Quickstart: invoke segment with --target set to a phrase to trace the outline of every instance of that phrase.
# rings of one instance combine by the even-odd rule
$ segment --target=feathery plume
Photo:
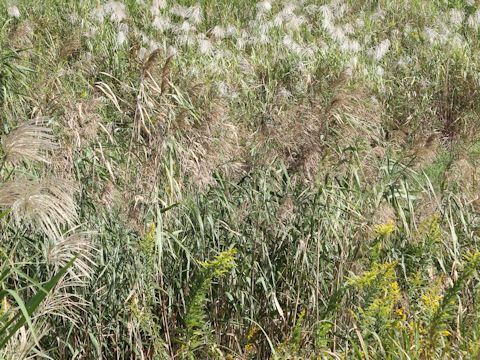
[[[92,232],[73,232],[77,229],[73,228],[59,238],[53,241],[51,241],[47,249],[46,257],[48,262],[56,267],[56,269],[62,268],[75,256],[77,256],[70,273],[75,279],[89,278],[95,265],[95,264],[92,258],[92,252],[96,250],[91,241]]]
[[[11,209],[11,214],[14,221],[18,224],[25,223],[32,226],[38,226],[49,238],[54,239],[61,237],[61,227],[65,225],[72,226],[75,224],[78,218],[76,204],[74,200],[74,194],[77,190],[75,185],[71,181],[55,178],[48,178],[39,180],[15,179],[3,184],[0,190],[0,208]]]
[[[312,15],[316,14],[319,10],[319,6],[314,4],[309,4],[311,5],[307,5],[304,9],[307,15]]]
[[[198,43],[199,49],[202,54],[211,54],[213,50],[213,46],[211,42],[206,38],[200,38],[199,40],[198,38]]]
[[[289,35],[285,35],[282,40],[283,45],[290,51],[296,54],[300,54],[302,51],[302,47]]]
[[[157,16],[160,14],[160,10],[165,8],[167,4],[166,1],[167,0],[153,0],[150,9],[152,15]]]
[[[274,17],[273,23],[275,25],[273,26],[280,27],[282,26],[284,21],[283,17],[281,13],[280,13],[278,14]]]
[[[54,291],[49,293],[36,312],[35,318],[40,319],[44,318],[47,315],[52,315],[59,316],[67,320],[71,323],[77,325],[82,322],[82,316],[88,305],[87,301],[77,292],[72,291],[72,288],[85,287],[87,283],[83,277],[83,279],[73,275],[73,271],[71,267],[70,270],[59,282],[56,286]],[[73,266],[75,266],[76,261],[75,261]]]
[[[225,38],[225,31],[223,27],[216,25],[212,30],[212,35],[217,39],[221,39]]]
[[[262,14],[267,13],[271,10],[272,6],[270,2],[271,1],[262,1],[258,3],[257,3],[256,7],[258,12]]]
[[[289,20],[285,23],[287,29],[294,31],[299,30],[301,26],[302,25],[306,22],[305,18],[301,16],[298,16],[292,15]]]
[[[125,4],[118,1],[109,1],[102,6],[98,6],[92,13],[92,17],[96,18],[98,22],[103,22],[104,17],[110,15],[110,21],[119,23],[126,19],[127,17]]]
[[[203,18],[202,11],[200,5],[197,4],[197,5],[190,7],[188,13],[188,17],[193,23],[198,25],[199,24],[202,22]]]
[[[375,60],[380,61],[388,52],[391,44],[389,39],[385,39],[376,46],[373,50],[373,56]]]
[[[7,12],[9,17],[14,18],[19,18],[21,14],[17,6],[13,5],[9,5],[7,8]]]
[[[296,5],[292,3],[286,3],[284,7],[281,12],[284,18],[287,18],[291,16],[294,16],[294,10],[296,9]]]
[[[97,21],[100,22],[100,23],[104,21],[105,14],[104,7],[102,6],[97,6],[96,8],[92,10],[90,16]]]
[[[47,335],[49,328],[44,319],[40,319],[33,322],[33,330],[27,325],[21,327],[16,332],[2,350],[2,359],[8,360],[27,359],[32,357],[32,353],[39,350],[34,348],[37,344],[37,341]],[[39,319],[36,315],[33,317]]]
[[[235,26],[231,25],[227,25],[225,33],[226,37],[232,37],[236,36],[237,32],[237,30]]]
[[[167,49],[167,55],[168,57],[172,57],[178,54],[178,52],[177,48],[173,47],[174,46],[169,46]]]
[[[189,34],[186,34],[178,36],[178,42],[182,45],[189,47],[195,45],[196,39],[195,37]]]
[[[331,8],[330,9],[329,5],[322,5],[319,9],[324,19],[324,27],[326,26],[325,24],[329,24],[333,23],[334,17],[334,15]]]
[[[127,36],[128,32],[129,29],[127,24],[125,23],[121,23],[118,27],[119,31],[117,35],[117,40],[116,38],[117,44],[118,46],[122,46],[127,40]]]
[[[154,19],[152,26],[156,29],[162,32],[170,29],[172,26],[170,18],[165,16],[159,15],[157,15]]]
[[[359,42],[355,40],[347,40],[341,44],[340,48],[342,51],[349,52],[357,53],[358,52],[361,50],[361,46]]]
[[[262,33],[262,35],[261,33],[258,39],[258,43],[262,44],[266,44],[270,42],[270,37],[266,34]]]
[[[50,128],[46,126],[48,120],[44,119],[38,119],[26,123],[13,130],[2,138],[2,148],[6,157],[6,161],[14,163],[24,160],[31,160],[49,163],[45,153],[57,149],[59,145],[55,142],[55,138]]]
[[[127,36],[126,36],[125,32],[121,31],[119,31],[117,35],[116,42],[118,46],[122,46],[126,41],[127,40]]]
[[[192,23],[196,24],[200,24],[202,20],[202,11],[200,5],[196,5],[189,7],[182,6],[183,5],[178,5],[173,6],[170,10],[171,13],[177,16],[185,19],[189,19]]]
[[[458,27],[458,26],[462,25],[463,21],[465,17],[465,13],[462,10],[458,9],[451,9],[449,13],[450,23],[453,25]]]
[[[427,38],[429,42],[433,44],[438,37],[439,36],[437,32],[437,31],[432,28],[428,27],[427,26],[424,30],[424,34],[426,38]]]
[[[182,24],[176,27],[176,32],[181,34],[182,33],[189,33],[193,31],[195,29],[190,22],[186,21],[185,20]]]
[[[145,47],[141,47],[138,52],[138,56],[140,60],[141,60],[145,59],[146,56],[148,51]]]
[[[332,25],[332,27],[326,28],[327,31],[335,42],[342,44],[347,41],[346,35],[341,27],[336,27]]]
[[[478,30],[480,26],[480,10],[477,10],[477,11],[468,17],[467,22],[468,26],[474,30]]]

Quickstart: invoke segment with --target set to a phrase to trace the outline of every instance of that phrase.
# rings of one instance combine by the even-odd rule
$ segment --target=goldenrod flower
[[[451,334],[448,330],[444,330],[440,332],[441,335],[445,337],[447,337],[451,335]]]
[[[406,321],[407,317],[406,312],[405,314],[405,309],[403,307],[399,307],[401,308],[396,309],[395,313],[400,320],[402,321]]]
[[[428,311],[433,313],[439,308],[442,298],[441,291],[440,282],[437,281],[434,285],[427,289],[427,291],[421,296],[421,300],[423,304],[423,307]]]
[[[374,227],[374,231],[377,236],[382,237],[386,237],[388,236],[395,231],[395,223],[393,220],[383,224],[379,224]]]

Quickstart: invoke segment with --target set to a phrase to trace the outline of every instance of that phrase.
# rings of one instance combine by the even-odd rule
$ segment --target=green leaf
[[[36,311],[40,304],[72,265],[76,259],[76,256],[70,260],[68,264],[64,267],[49,281],[43,286],[43,288],[32,297],[27,304],[23,303],[18,294],[11,290],[7,290],[9,294],[14,297],[21,311],[14,315],[0,331],[0,339],[2,339],[0,343],[0,349],[4,348],[9,340],[16,332],[19,329],[27,322],[34,337],[35,338],[33,331],[33,326],[31,322],[31,315]]]

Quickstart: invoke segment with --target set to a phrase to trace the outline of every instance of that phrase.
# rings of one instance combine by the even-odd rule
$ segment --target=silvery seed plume
[[[19,10],[17,6],[12,4],[7,7],[7,12],[9,17],[14,18],[19,18],[21,15]]]
[[[86,286],[86,282],[77,280],[68,274],[66,274],[58,283],[53,292],[50,292],[46,298],[39,307],[34,316],[34,319],[41,319],[48,315],[61,317],[73,324],[78,325],[81,321],[88,304],[81,294],[83,292],[74,290],[75,288],[84,287]]]
[[[24,160],[31,160],[49,163],[46,155],[48,151],[54,150],[58,147],[51,129],[46,126],[46,121],[44,120],[36,121],[32,121],[22,125],[13,130],[2,138],[2,147],[7,161],[14,163]]]
[[[6,345],[3,352],[0,353],[1,359],[10,360],[16,360],[31,359],[33,353],[41,354],[41,350],[36,348],[35,339],[33,336],[31,329],[29,329],[28,324],[20,328],[14,335]],[[38,321],[34,321],[33,326],[36,337],[40,339],[48,334],[49,327],[43,319]]]
[[[27,224],[33,226],[37,226],[51,239],[61,238],[61,230],[62,226],[73,227],[76,222],[78,217],[76,209],[76,204],[73,197],[76,190],[76,186],[73,182],[58,178],[45,178],[47,179],[34,180],[20,179],[12,180],[4,184],[0,188],[0,208],[11,209],[11,214],[16,224]]]
[[[47,250],[47,261],[51,264],[55,265],[56,268],[63,268],[75,255],[77,257],[69,273],[74,278],[78,280],[89,277],[95,264],[93,260],[93,254],[96,250],[91,243],[91,236],[95,233],[91,232],[74,232],[76,229],[72,229],[61,237],[51,241]]]

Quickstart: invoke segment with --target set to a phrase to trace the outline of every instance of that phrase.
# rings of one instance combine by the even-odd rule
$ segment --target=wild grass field
[[[476,0],[145,0],[1,0],[0,5],[0,359],[367,359],[480,359],[480,3]]]

